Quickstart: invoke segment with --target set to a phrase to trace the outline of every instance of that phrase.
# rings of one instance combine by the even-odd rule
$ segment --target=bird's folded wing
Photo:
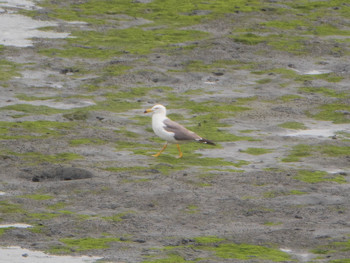
[[[174,138],[177,140],[198,140],[202,138],[193,132],[191,131],[190,131],[181,125],[169,119],[165,119],[163,123],[164,123],[164,128],[166,131],[174,133]]]

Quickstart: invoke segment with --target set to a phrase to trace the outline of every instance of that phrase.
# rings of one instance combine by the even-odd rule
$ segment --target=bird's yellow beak
[[[152,109],[147,109],[143,112],[146,113],[152,112]]]

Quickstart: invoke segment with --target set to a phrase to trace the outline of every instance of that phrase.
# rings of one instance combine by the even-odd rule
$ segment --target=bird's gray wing
[[[193,132],[191,131],[190,131],[183,126],[167,118],[163,122],[165,126],[164,128],[166,131],[174,133],[174,137],[175,139],[180,141],[191,140],[199,140],[202,138]]]

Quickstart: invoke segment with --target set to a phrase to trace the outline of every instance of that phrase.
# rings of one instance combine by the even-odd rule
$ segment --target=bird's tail
[[[217,145],[215,143],[209,140],[202,138],[198,140],[199,143],[203,143],[211,145]]]

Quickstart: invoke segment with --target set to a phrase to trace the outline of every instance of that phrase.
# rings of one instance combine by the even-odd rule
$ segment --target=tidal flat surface
[[[43,260],[73,262],[145,262],[149,263],[182,262],[350,262],[350,256],[350,105],[350,5],[345,1],[290,1],[228,0],[205,1],[139,0],[27,1],[17,0],[0,2],[0,92],[0,226],[0,262],[8,262],[5,254],[16,262],[39,262]],[[216,142],[217,146],[186,144],[181,146],[185,157],[178,159],[176,146],[170,145],[158,159],[151,156],[161,149],[163,142],[152,133],[150,116],[142,112],[156,103],[167,105],[169,117],[206,138]]]

